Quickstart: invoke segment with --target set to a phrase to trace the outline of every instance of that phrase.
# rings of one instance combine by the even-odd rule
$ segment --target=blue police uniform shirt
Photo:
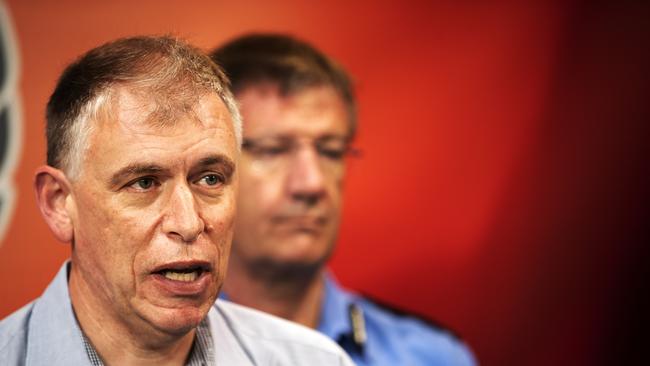
[[[341,288],[331,275],[326,274],[324,301],[318,330],[338,342],[351,357],[357,365],[426,365],[430,366],[439,365],[468,366],[476,364],[473,354],[465,344],[451,333],[441,328],[435,327],[417,318],[406,315],[401,315],[381,307],[366,298]],[[355,343],[351,310],[352,306],[361,309],[366,336],[365,342]]]
[[[427,365],[472,366],[477,364],[468,346],[450,332],[408,315],[402,315],[386,309],[359,295],[341,288],[331,274],[326,274],[324,278],[325,284],[324,300],[318,330],[337,342],[359,366],[372,365],[405,365],[412,366]],[[361,342],[355,341],[355,334],[351,312],[352,307],[361,313],[363,329],[358,331],[365,332],[365,339]],[[222,293],[223,299],[228,297]]]

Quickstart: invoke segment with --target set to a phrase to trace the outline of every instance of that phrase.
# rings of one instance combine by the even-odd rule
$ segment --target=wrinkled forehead
[[[103,166],[107,168],[116,165],[127,165],[136,162],[148,161],[153,162],[172,161],[188,163],[201,156],[222,155],[234,160],[239,151],[230,113],[221,99],[215,94],[204,94],[185,108],[181,108],[171,103],[161,105],[159,98],[133,93],[127,89],[114,93],[104,115],[99,117],[94,121],[82,159],[84,166]]]
[[[200,92],[196,90],[184,93],[178,90],[167,92],[154,92],[150,90],[125,86],[114,88],[110,92],[104,123],[120,123],[126,127],[137,128],[135,127],[160,128],[174,127],[180,123],[193,123],[207,127],[211,124],[218,121],[231,125],[231,116],[224,104],[216,93],[205,91]]]
[[[113,153],[134,153],[135,147],[145,144],[153,145],[162,143],[161,148],[170,149],[178,149],[182,144],[181,138],[187,141],[194,139],[214,139],[214,149],[233,156],[237,155],[239,148],[230,113],[221,99],[214,93],[206,93],[195,98],[187,98],[183,101],[162,99],[158,96],[144,95],[127,88],[115,89],[106,103],[106,109],[93,120],[86,139],[86,152],[95,151],[113,151]],[[84,154],[80,157],[86,162],[89,154]]]

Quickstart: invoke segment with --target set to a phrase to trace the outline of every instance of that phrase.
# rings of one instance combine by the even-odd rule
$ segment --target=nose
[[[162,225],[162,230],[169,236],[179,239],[183,242],[188,243],[194,242],[203,231],[206,225],[200,215],[199,208],[191,189],[185,184],[179,184],[172,192],[167,205],[165,214]]]
[[[304,202],[309,205],[314,205],[324,196],[326,192],[325,188],[326,178],[319,160],[318,152],[311,148],[303,148],[296,152],[292,164],[289,168],[287,186],[290,195],[295,200]]]

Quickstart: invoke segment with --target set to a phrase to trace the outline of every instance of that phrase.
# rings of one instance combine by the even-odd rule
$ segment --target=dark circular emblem
[[[13,178],[14,171],[20,150],[21,138],[21,121],[19,96],[17,91],[18,67],[18,52],[10,15],[5,3],[0,0],[0,247],[5,232],[13,212],[15,193]]]

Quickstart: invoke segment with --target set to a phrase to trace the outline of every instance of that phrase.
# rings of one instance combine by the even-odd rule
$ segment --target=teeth
[[[198,277],[198,272],[196,271],[185,273],[169,271],[165,271],[164,276],[169,279],[176,281],[186,282],[190,282],[196,280]]]

